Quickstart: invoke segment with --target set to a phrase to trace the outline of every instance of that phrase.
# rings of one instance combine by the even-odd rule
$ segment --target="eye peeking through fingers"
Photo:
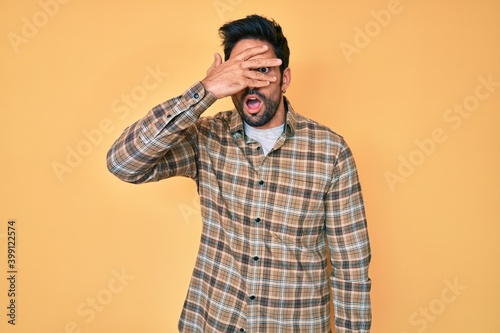
[[[270,67],[260,67],[262,68],[257,68],[256,71],[259,71],[261,73],[266,74],[270,72]]]

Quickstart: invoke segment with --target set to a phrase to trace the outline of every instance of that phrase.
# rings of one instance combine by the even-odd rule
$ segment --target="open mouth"
[[[255,114],[259,112],[263,103],[260,97],[256,95],[252,94],[245,97],[244,104],[247,110],[250,114]]]

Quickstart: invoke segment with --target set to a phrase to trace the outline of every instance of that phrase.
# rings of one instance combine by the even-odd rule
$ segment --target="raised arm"
[[[207,71],[206,77],[178,97],[170,99],[154,108],[144,117],[126,129],[112,146],[107,155],[107,166],[112,173],[124,181],[132,183],[143,183],[179,175],[195,178],[197,174],[196,165],[197,137],[198,133],[196,123],[203,112],[218,99],[232,95],[250,86],[255,87],[268,86],[270,81],[276,81],[276,77],[265,75],[255,70],[260,67],[277,66],[281,65],[281,60],[276,58],[260,59],[254,57],[267,51],[268,45],[246,49],[223,63],[220,54],[214,54],[214,61]]]
[[[143,183],[179,175],[187,176],[192,178],[196,177],[196,166],[195,162],[197,129],[196,122],[205,110],[216,101],[215,97],[206,91],[201,83],[196,83],[179,97],[173,98],[155,107],[144,117],[126,129],[111,147],[107,155],[107,164],[109,171],[122,180],[131,183]]]

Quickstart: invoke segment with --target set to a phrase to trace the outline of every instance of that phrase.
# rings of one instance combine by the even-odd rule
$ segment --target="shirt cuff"
[[[211,106],[217,99],[213,94],[206,90],[202,84],[198,81],[187,90],[180,96],[179,105],[179,111],[186,111],[191,109],[193,113],[195,118],[199,118],[203,112]]]

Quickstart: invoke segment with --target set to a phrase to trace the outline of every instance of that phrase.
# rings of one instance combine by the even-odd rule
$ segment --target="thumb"
[[[222,58],[220,54],[219,53],[215,53],[214,56],[214,62],[212,66],[217,67],[221,64],[222,64]]]
[[[219,53],[215,53],[214,56],[214,60],[213,62],[207,71],[207,75],[208,75],[217,67],[222,63],[222,59],[220,54]]]

